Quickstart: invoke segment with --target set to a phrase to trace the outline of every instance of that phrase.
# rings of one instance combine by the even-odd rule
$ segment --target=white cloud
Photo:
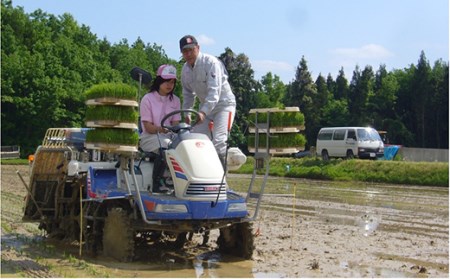
[[[382,46],[374,44],[368,44],[358,48],[339,48],[332,50],[332,53],[343,58],[362,59],[384,59],[393,56],[391,52]]]
[[[211,38],[204,34],[201,34],[196,37],[196,38],[199,44],[202,45],[213,45],[215,44],[215,40],[212,38]]]
[[[331,68],[340,69],[338,68],[343,67],[349,69],[353,69],[357,65],[363,67],[367,65],[371,65],[373,67],[377,67],[377,65],[386,64],[388,59],[394,56],[394,54],[384,47],[380,45],[374,44],[368,44],[358,48],[338,48],[331,50],[332,57],[329,64]]]
[[[272,72],[273,74],[277,74],[277,71],[283,71],[281,72],[291,71],[289,72],[295,71],[295,67],[286,62],[281,61],[265,60],[253,60],[255,61],[251,61],[252,67],[255,71],[268,72]]]

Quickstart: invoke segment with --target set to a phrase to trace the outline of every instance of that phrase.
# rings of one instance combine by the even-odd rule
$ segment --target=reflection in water
[[[168,257],[160,261],[146,262],[134,262],[124,263],[102,257],[101,261],[97,260],[93,260],[97,265],[97,270],[103,267],[108,277],[123,278],[127,277],[146,278],[237,278],[247,278],[254,277],[252,272],[253,266],[253,262],[249,260],[243,260],[239,258],[226,256],[222,255],[217,252],[213,251],[200,254],[190,259],[179,257]]]
[[[368,236],[375,231],[380,223],[381,219],[381,217],[371,214],[368,212],[362,216],[357,220],[357,224],[362,228],[362,232],[364,236]]]
[[[367,212],[359,218],[361,219],[356,222],[359,224],[362,229],[362,231],[363,235],[367,237],[368,236],[374,232],[377,228],[381,221],[381,216],[369,211],[365,211]],[[378,191],[373,191],[368,189],[364,192],[366,192],[366,205],[370,206],[375,203],[376,197],[381,193]]]
[[[206,277],[215,278],[249,278],[254,277],[252,270],[253,270],[253,261],[249,260],[243,260],[242,258],[226,255],[221,254],[217,252],[208,253],[199,255],[193,262],[196,273],[198,275],[198,270],[196,266],[200,260],[203,262],[202,266],[203,270],[203,274],[196,277],[200,277],[204,278]]]
[[[219,267],[219,261],[220,259],[218,255],[207,258],[206,259],[203,254],[198,256],[193,260],[193,264],[197,278],[204,277],[218,278],[218,275],[216,271]]]

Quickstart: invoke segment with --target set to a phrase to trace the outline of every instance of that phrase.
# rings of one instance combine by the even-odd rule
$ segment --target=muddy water
[[[33,260],[39,257],[39,263],[51,269],[57,277],[163,277],[318,277],[448,277],[449,267],[448,247],[449,231],[448,188],[438,187],[424,187],[348,182],[328,182],[299,179],[269,178],[259,217],[254,223],[256,249],[252,260],[247,261],[217,253],[214,241],[219,233],[213,231],[207,246],[201,246],[201,236],[194,236],[193,242],[180,251],[156,251],[144,245],[137,247],[138,259],[132,263],[121,263],[102,255],[95,257],[85,254],[80,258],[78,245],[54,242],[37,238],[32,241],[52,252],[45,254],[32,255],[32,249],[28,250],[31,242],[15,233],[4,234],[2,221],[2,247],[28,252]],[[229,184],[238,192],[251,181],[249,176],[233,175],[228,178]],[[2,277],[16,277],[13,272],[9,273],[2,269]],[[4,184],[2,177],[2,210],[5,199]],[[20,217],[15,212],[11,219]]]
[[[146,278],[163,278],[186,277],[194,278],[209,277],[215,278],[222,277],[253,277],[253,262],[249,260],[243,260],[239,258],[219,254],[212,246],[216,246],[212,242],[217,236],[212,234],[209,246],[205,247],[200,245],[201,241],[200,236],[195,236],[191,243],[185,245],[184,249],[180,250],[173,250],[169,248],[166,250],[161,250],[143,245],[138,246],[136,253],[138,257],[134,262],[130,263],[119,262],[104,255],[100,255],[93,257],[86,254],[81,258],[88,263],[91,269],[95,269],[97,274],[101,277],[127,278],[131,277]],[[76,247],[68,246],[63,247],[59,244],[55,244],[58,249],[63,249],[68,253],[72,253],[77,256],[79,252]],[[80,270],[80,272],[72,272],[71,277],[85,277],[86,270]],[[54,263],[58,262],[57,258]]]
[[[135,277],[140,278],[165,278],[188,277],[193,278],[210,277],[214,278],[227,277],[254,277],[252,272],[253,266],[252,261],[245,261],[235,258],[224,257],[219,254],[213,253],[204,253],[188,259],[180,259],[179,256],[169,257],[163,260],[147,262],[143,261],[138,261],[131,263],[123,263],[107,257],[101,256],[94,258],[84,256],[83,259],[88,264],[90,271],[86,268],[73,268],[74,266],[68,263],[64,267],[66,269],[64,277],[102,277],[125,278]],[[47,258],[47,263],[51,265],[60,265],[61,261],[56,258]],[[91,270],[95,270],[94,274]]]

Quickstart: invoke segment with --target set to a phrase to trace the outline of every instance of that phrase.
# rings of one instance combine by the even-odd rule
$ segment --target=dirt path
[[[254,224],[256,249],[252,261],[242,261],[221,257],[214,253],[214,232],[207,247],[202,248],[194,243],[183,251],[184,262],[179,261],[180,255],[165,255],[162,261],[144,261],[128,264],[121,264],[103,257],[93,259],[88,257],[77,259],[78,246],[54,244],[42,238],[36,224],[21,224],[23,200],[26,190],[15,171],[20,170],[27,182],[28,167],[2,165],[1,174],[1,243],[2,277],[218,277],[435,277],[449,277],[449,227],[448,188],[381,185],[371,184],[337,183],[330,184],[316,181],[271,179],[268,184],[259,219]],[[248,182],[248,176],[230,176],[229,182]],[[296,198],[279,195],[280,189],[287,194],[295,194]]]

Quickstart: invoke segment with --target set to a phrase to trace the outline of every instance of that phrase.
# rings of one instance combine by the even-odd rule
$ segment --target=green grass
[[[28,165],[29,163],[28,159],[1,159],[0,164],[5,165]]]
[[[449,163],[439,162],[420,162],[369,160],[360,160],[356,159],[352,160],[333,159],[329,161],[324,161],[318,158],[304,158],[300,159],[273,157],[270,162],[270,175],[284,177],[302,178],[328,180],[343,181],[358,181],[399,184],[416,185],[441,186],[449,187]],[[247,162],[238,170],[232,173],[243,173],[250,174],[253,170],[254,159],[249,156]],[[265,170],[260,170],[261,175]]]
[[[424,185],[449,187],[449,163],[443,162],[421,162],[369,160],[351,160],[333,159],[329,161],[324,161],[318,158],[304,158],[300,159],[273,157],[270,162],[270,175],[284,177],[303,178],[324,180],[345,181],[359,181],[385,183],[413,185]],[[248,157],[247,162],[238,170],[229,172],[234,173],[252,174],[254,161],[253,157]],[[28,160],[24,159],[3,159],[0,164],[17,164],[28,165]],[[258,171],[262,174],[265,169]],[[286,169],[289,165],[289,171]]]

